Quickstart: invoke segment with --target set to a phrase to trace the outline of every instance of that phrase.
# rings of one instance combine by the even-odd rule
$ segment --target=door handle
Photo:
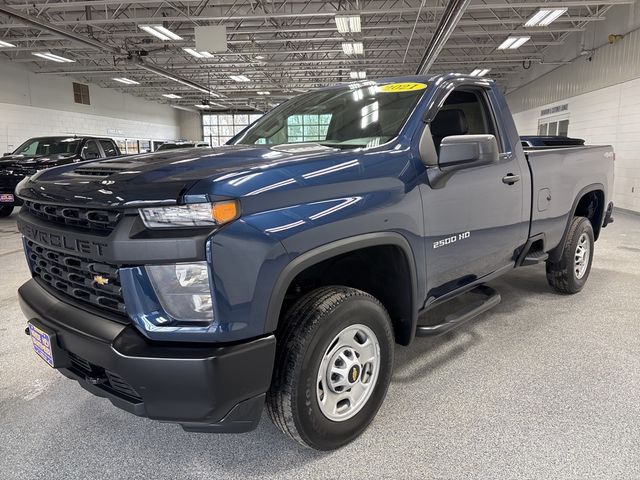
[[[521,179],[520,175],[513,174],[509,173],[502,178],[502,182],[509,185],[513,185]]]

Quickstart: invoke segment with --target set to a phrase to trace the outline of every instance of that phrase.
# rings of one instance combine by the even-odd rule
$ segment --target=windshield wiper
[[[355,144],[345,144],[325,143],[319,142],[319,144],[323,146],[341,149],[354,149],[359,148],[366,147],[366,144],[359,145]]]

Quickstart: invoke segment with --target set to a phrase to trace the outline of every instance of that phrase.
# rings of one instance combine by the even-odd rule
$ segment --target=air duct
[[[450,0],[446,7],[423,56],[418,68],[415,74],[422,75],[427,74],[452,33],[471,0]]]

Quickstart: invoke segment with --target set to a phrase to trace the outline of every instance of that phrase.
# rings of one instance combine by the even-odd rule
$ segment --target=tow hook
[[[100,376],[102,377],[87,376],[86,379],[88,382],[94,385],[98,385],[106,383],[107,379],[106,377]]]

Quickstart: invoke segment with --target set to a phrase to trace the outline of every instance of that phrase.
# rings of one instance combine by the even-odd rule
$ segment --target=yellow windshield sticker
[[[428,85],[421,83],[405,82],[407,83],[396,83],[379,86],[377,90],[384,93],[392,93],[412,91],[420,90],[425,89]]]

